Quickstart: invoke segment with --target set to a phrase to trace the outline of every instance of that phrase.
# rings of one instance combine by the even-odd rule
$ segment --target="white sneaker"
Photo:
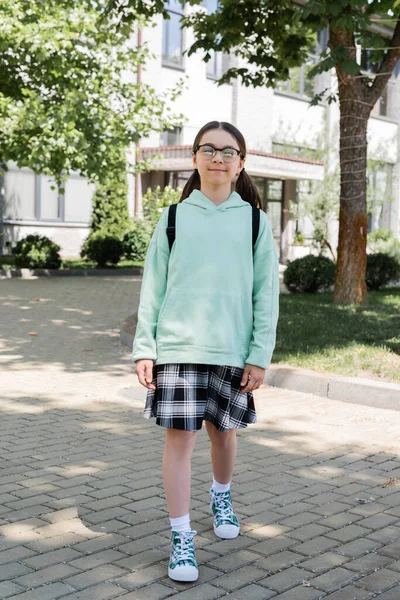
[[[196,581],[198,578],[198,566],[196,560],[195,554],[194,537],[198,531],[190,530],[191,531],[181,532],[172,531],[172,546],[168,570],[168,574],[171,579],[178,581],[189,582]]]
[[[240,530],[240,525],[237,517],[233,509],[231,495],[230,491],[220,493],[216,492],[211,487],[210,492],[210,509],[214,516],[214,533],[219,537],[223,539],[232,539],[238,537]]]

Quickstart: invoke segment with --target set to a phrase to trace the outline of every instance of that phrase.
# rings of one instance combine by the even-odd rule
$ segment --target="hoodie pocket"
[[[239,350],[244,344],[244,326],[245,318],[242,297],[235,292],[209,288],[198,288],[189,290],[184,288],[172,288],[159,314],[156,336],[157,343],[164,347],[195,346],[220,350]]]

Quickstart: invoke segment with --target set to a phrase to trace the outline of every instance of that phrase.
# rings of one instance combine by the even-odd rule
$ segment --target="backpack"
[[[170,252],[175,239],[176,227],[176,212],[178,204],[170,204],[168,211],[168,225],[166,229],[166,233],[168,238]],[[260,209],[256,207],[252,207],[252,241],[253,243],[252,247],[254,256],[254,247],[257,240],[259,231],[260,215]]]

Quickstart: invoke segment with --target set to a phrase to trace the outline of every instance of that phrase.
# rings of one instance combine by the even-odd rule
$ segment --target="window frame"
[[[184,37],[182,28],[179,24],[180,46],[180,61],[179,63],[171,61],[164,53],[164,42],[168,50],[169,34],[169,29],[171,26],[171,19],[163,19],[162,24],[162,43],[161,56],[162,66],[164,67],[176,69],[181,71],[185,69],[185,62],[183,54],[184,48]],[[186,2],[181,3],[181,11],[176,8],[169,8],[168,6],[169,2],[166,2],[167,6],[166,8],[167,12],[172,14],[179,15],[180,17],[184,16],[185,12]]]

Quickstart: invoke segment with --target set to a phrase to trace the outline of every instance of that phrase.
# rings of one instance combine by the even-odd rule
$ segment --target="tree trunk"
[[[362,107],[362,100],[356,100],[352,98],[342,98],[340,104],[340,169],[341,173],[340,194],[339,236],[337,268],[334,295],[334,302],[342,304],[367,304],[366,273],[367,215],[366,196],[367,137],[367,127],[370,108]]]

